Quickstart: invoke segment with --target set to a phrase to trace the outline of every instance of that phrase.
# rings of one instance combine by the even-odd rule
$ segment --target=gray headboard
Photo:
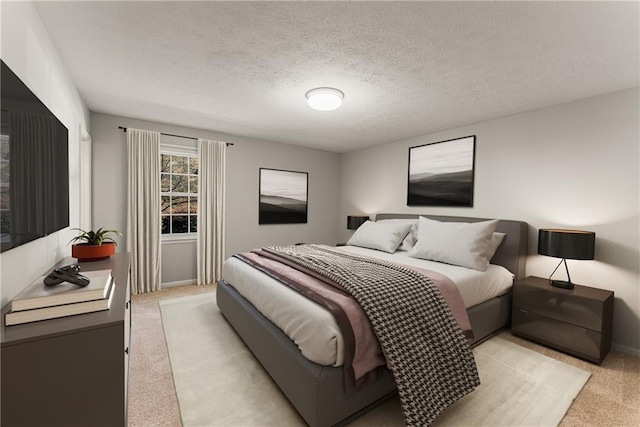
[[[500,219],[496,229],[496,231],[507,234],[493,257],[491,263],[503,266],[516,275],[516,279],[525,278],[525,268],[527,251],[528,231],[528,225],[526,222]],[[435,220],[446,222],[476,222],[490,220],[485,218],[479,218],[412,214],[402,214],[382,213],[376,215],[375,220],[402,218],[417,218],[421,216]]]

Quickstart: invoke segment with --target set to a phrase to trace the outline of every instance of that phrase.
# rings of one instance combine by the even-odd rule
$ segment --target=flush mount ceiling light
[[[316,110],[323,111],[329,111],[337,109],[341,106],[344,95],[341,91],[333,88],[323,87],[313,89],[307,92],[306,95],[307,100],[310,107]]]

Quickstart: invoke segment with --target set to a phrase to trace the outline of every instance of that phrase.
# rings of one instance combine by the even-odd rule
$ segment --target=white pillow
[[[403,219],[400,218],[396,219],[388,219],[376,221],[379,223],[397,223],[410,224],[411,226],[410,230],[400,245],[397,249],[399,251],[408,251],[413,248],[417,239],[417,231],[418,219]]]
[[[488,258],[490,262],[491,260],[495,254],[495,253],[507,234],[499,232],[493,232],[489,247]]]
[[[365,221],[356,231],[346,244],[349,245],[369,248],[391,253],[395,252],[398,247],[409,231],[411,224],[399,222],[379,222]]]
[[[480,271],[486,271],[489,264],[490,241],[499,221],[495,220],[471,223],[457,222],[442,222],[420,217],[418,228],[418,239],[412,250],[407,253],[411,257],[432,260],[465,267]]]

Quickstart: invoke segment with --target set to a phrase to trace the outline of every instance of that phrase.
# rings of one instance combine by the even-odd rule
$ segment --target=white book
[[[106,298],[108,294],[108,285],[111,279],[111,269],[107,270],[81,271],[79,272],[87,278],[91,281],[87,286],[83,287],[67,282],[62,283],[54,286],[46,286],[43,281],[46,275],[41,277],[15,297],[11,302],[11,311],[15,312],[25,310],[48,307],[73,303],[97,300]]]
[[[5,314],[5,326],[9,326],[38,321],[94,312],[108,310],[115,293],[115,281],[111,278],[110,283],[107,287],[107,298],[90,301],[81,302],[27,310],[17,311],[12,311]]]

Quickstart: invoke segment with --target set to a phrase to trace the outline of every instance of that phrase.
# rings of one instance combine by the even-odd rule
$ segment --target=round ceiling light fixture
[[[337,89],[325,87],[320,88],[316,88],[311,90],[306,93],[307,102],[310,107],[316,110],[323,111],[329,111],[334,110],[340,107],[345,94]]]

